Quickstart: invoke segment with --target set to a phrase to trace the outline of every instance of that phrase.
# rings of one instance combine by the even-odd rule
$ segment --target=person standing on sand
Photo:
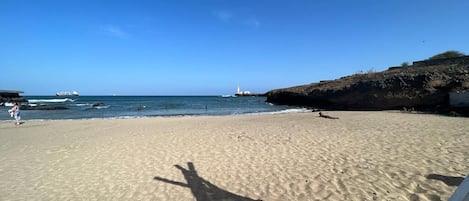
[[[16,121],[16,125],[20,125],[21,116],[20,115],[20,109],[18,105],[18,103],[14,103],[13,107],[11,108],[13,109],[11,109],[14,114],[14,117]]]

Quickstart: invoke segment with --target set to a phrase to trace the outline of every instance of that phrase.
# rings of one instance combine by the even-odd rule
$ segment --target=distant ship
[[[237,90],[235,94],[221,95],[222,98],[228,98],[244,96],[265,96],[265,94],[262,94],[252,93],[249,91],[242,91],[238,85]]]
[[[238,85],[237,90],[235,94],[237,96],[252,96],[252,93],[249,91],[241,91],[239,86]]]
[[[76,91],[72,91],[74,92],[58,92],[57,91],[56,96],[79,96],[79,93]]]

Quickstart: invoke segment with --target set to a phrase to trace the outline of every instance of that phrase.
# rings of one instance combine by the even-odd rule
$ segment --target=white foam
[[[74,104],[70,106],[74,106],[81,107],[84,106],[89,106],[92,104],[86,103],[82,103],[80,104]]]
[[[91,108],[98,109],[105,109],[110,107],[110,105],[105,105],[103,106],[94,106]]]
[[[247,113],[231,114],[234,115],[268,115],[281,114],[298,113],[307,113],[312,111],[310,109],[302,108],[294,108],[292,109],[286,109],[277,111],[265,112],[259,112]]]
[[[295,108],[293,109],[288,109],[277,111],[269,112],[265,112],[263,113],[270,114],[279,114],[296,113],[302,113],[311,112],[311,110],[304,108]]]
[[[43,102],[54,103],[71,102],[74,102],[75,100],[67,98],[63,98],[65,99],[32,99],[27,101],[30,103],[39,103]]]

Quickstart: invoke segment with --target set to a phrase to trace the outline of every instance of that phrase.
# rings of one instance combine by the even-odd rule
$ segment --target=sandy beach
[[[469,172],[469,119],[430,115],[402,113],[395,111],[371,112],[354,112],[330,111],[325,113],[340,119],[319,118],[317,113],[306,113],[205,117],[163,117],[132,119],[73,120],[53,121],[28,121],[17,127],[10,121],[0,121],[0,200],[122,200],[203,201],[261,200],[270,201],[349,200],[447,200],[462,180]]]

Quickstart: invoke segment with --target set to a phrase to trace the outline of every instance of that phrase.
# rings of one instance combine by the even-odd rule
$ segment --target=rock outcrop
[[[31,105],[22,105],[20,109],[23,110],[65,110],[69,108],[65,106],[55,105],[51,106],[47,105],[29,106]]]
[[[451,108],[449,102],[449,94],[459,91],[464,91],[469,89],[469,64],[466,62],[455,62],[451,63],[425,65],[419,64],[419,67],[394,67],[382,72],[371,72],[343,77],[339,79],[281,89],[278,89],[267,92],[267,102],[277,104],[306,106],[325,109],[356,110],[380,110],[410,108],[415,108],[416,110],[449,111]]]
[[[22,91],[6,90],[0,90],[0,105],[2,105],[5,103],[12,103],[16,102],[19,103],[23,102],[27,102],[27,101],[24,97],[19,95],[20,93],[24,93]]]

